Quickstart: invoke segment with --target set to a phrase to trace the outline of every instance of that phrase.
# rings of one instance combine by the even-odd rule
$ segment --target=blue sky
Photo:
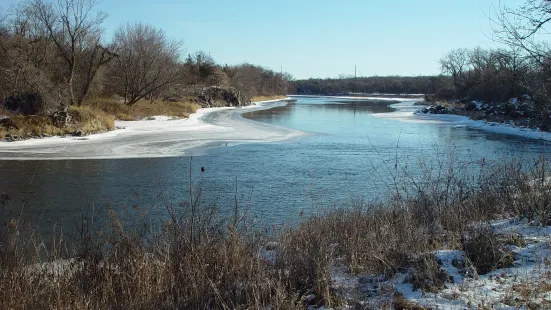
[[[211,54],[216,61],[223,64],[237,64],[245,62],[261,65],[277,71],[282,67],[296,78],[323,77],[336,77],[341,74],[353,74],[355,64],[359,75],[418,75],[439,73],[438,59],[453,48],[482,46],[491,47],[495,45],[491,39],[491,24],[489,17],[499,4],[499,0],[375,0],[277,0],[190,0],[180,1],[158,0],[102,0],[99,9],[110,14],[104,25],[108,37],[122,23],[141,21],[164,29],[169,37],[183,41],[186,53],[203,50]],[[0,7],[5,8],[20,1],[14,0],[0,0]],[[517,5],[523,0],[500,0],[511,7]]]

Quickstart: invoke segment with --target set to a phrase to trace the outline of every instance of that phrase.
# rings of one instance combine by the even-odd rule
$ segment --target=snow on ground
[[[511,124],[490,122],[473,120],[465,116],[449,114],[433,114],[415,113],[415,111],[419,109],[419,106],[415,106],[410,102],[402,102],[390,106],[398,110],[396,112],[372,114],[373,116],[395,120],[404,122],[417,123],[444,124],[459,127],[467,127],[492,132],[519,136],[524,138],[551,141],[551,132],[544,132],[534,129],[515,126]]]
[[[544,227],[536,226],[525,221],[510,219],[492,222],[492,226],[496,232],[505,234],[514,233],[524,237],[525,243],[521,246],[509,245],[516,258],[512,267],[499,269],[484,275],[477,275],[469,272],[469,268],[461,268],[460,262],[465,261],[463,252],[458,250],[444,250],[433,253],[440,262],[440,266],[451,280],[444,289],[436,293],[425,293],[420,290],[414,290],[412,284],[408,282],[408,273],[399,273],[390,279],[386,279],[381,276],[367,275],[354,275],[342,264],[336,261],[331,272],[332,286],[339,295],[351,303],[358,303],[375,308],[387,305],[392,301],[396,293],[400,293],[410,302],[432,309],[514,309],[534,307],[538,309],[551,309],[551,226]]]
[[[258,103],[252,106],[236,108],[216,108],[200,109],[187,119],[175,119],[164,116],[155,116],[146,120],[132,121],[115,121],[117,129],[109,132],[80,137],[56,137],[9,142],[0,142],[0,160],[49,159],[85,159],[159,157],[187,155],[200,153],[203,148],[214,146],[225,146],[242,143],[253,142],[274,142],[287,140],[304,135],[302,131],[287,129],[245,119],[241,115],[246,112],[277,106],[281,100],[275,100]]]

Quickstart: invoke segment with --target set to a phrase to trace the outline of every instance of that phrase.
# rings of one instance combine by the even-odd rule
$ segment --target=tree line
[[[551,21],[551,0],[527,0],[518,8],[512,9],[505,6],[499,7],[496,14],[491,18],[493,29],[493,38],[500,48],[459,48],[451,50],[439,60],[441,75],[409,77],[394,76],[380,77],[345,77],[334,79],[309,79],[296,81],[297,94],[317,94],[330,95],[358,93],[425,94],[429,97],[445,100],[460,99],[480,100],[492,102],[502,102],[514,97],[529,95],[540,106],[551,105],[551,47],[544,39],[548,33],[546,27]]]
[[[526,0],[521,6],[513,9],[506,6],[500,7],[492,20],[494,33],[493,39],[503,47],[494,49],[483,49],[479,47],[471,49],[461,48],[452,50],[439,60],[443,74],[452,78],[454,97],[474,99],[492,102],[502,102],[511,98],[528,94],[540,108],[551,105],[551,48],[546,40],[547,32],[546,28],[551,20],[551,1],[545,0]]]
[[[231,87],[237,89],[245,99],[259,95],[284,95],[292,84],[292,77],[286,73],[280,73],[258,66],[247,64],[229,66],[217,64],[207,52],[197,52],[184,57],[182,42],[170,39],[162,29],[139,22],[122,25],[116,30],[110,42],[106,42],[102,25],[108,15],[97,11],[98,0],[26,0],[9,9],[0,19],[0,101],[4,102],[10,98],[32,94],[39,97],[44,104],[54,109],[81,105],[90,96],[119,96],[123,104],[132,105],[142,99],[177,97],[185,96],[190,90],[205,87]]]
[[[296,90],[298,94],[344,95],[363,93],[404,94],[420,94],[437,93],[441,96],[447,96],[453,91],[451,81],[447,76],[419,76],[415,77],[393,76],[374,76],[370,77],[345,77],[337,78],[296,80]]]

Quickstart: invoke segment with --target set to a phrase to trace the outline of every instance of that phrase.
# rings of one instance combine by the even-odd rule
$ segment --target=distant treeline
[[[89,97],[118,96],[126,105],[132,105],[142,99],[170,97],[185,97],[190,91],[203,87],[219,86],[237,89],[244,99],[260,95],[264,96],[286,94],[292,76],[249,64],[230,66],[219,64],[206,52],[199,52],[184,56],[182,42],[168,39],[163,30],[141,23],[132,23],[119,26],[109,42],[104,38],[103,23],[107,15],[101,12],[95,13],[98,0],[25,0],[7,10],[3,7],[0,14],[0,103],[11,97],[25,98],[29,96],[39,96],[45,105],[54,110],[60,107],[79,106]]]
[[[533,98],[539,107],[547,107],[551,105],[551,46],[544,40],[548,34],[546,28],[551,21],[551,1],[541,0],[527,0],[520,7],[512,9],[505,6],[501,7],[492,19],[495,41],[504,47],[498,49],[466,48],[452,50],[440,59],[441,74],[436,76],[401,77],[397,76],[357,78],[351,77],[332,79],[312,79],[295,81],[297,94],[315,94],[332,95],[357,93],[424,94],[428,97],[443,100],[458,99],[481,100],[491,102],[501,102],[527,94]]]
[[[453,93],[453,86],[450,77],[444,76],[424,76],[412,77],[390,76],[375,76],[371,77],[363,77],[357,78],[351,77],[332,79],[315,79],[299,80],[295,81],[297,94],[341,95],[355,93],[374,93],[397,94],[433,94],[437,93],[442,97],[451,96]]]
[[[473,100],[494,101],[505,101],[511,98],[527,94],[537,97],[537,83],[541,83],[543,71],[540,66],[517,50],[499,49],[483,49],[478,47],[473,49],[455,49],[451,51],[440,60],[442,71],[441,75],[408,77],[396,76],[350,77],[334,79],[312,79],[296,81],[297,94],[304,94],[341,95],[359,93],[412,94],[422,94],[432,98],[444,100],[468,98]]]

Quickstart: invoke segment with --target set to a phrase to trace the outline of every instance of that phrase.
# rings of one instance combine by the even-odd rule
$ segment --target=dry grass
[[[74,121],[67,126],[60,127],[55,125],[51,117],[43,115],[26,116],[18,115],[12,116],[0,124],[0,139],[9,134],[23,139],[35,137],[40,137],[45,134],[50,135],[70,135],[80,130],[84,134],[88,134],[102,132],[114,129],[114,119],[105,113],[86,107],[71,107],[68,111]]]
[[[549,309],[551,306],[551,301],[548,300],[551,293],[550,272],[547,266],[539,275],[535,275],[533,279],[531,279],[511,285],[506,292],[503,298],[503,303],[511,307],[522,309]]]
[[[86,135],[87,134],[102,132],[114,129],[114,120],[137,120],[158,115],[162,115],[185,118],[201,107],[198,104],[190,102],[168,102],[156,101],[152,103],[148,101],[143,100],[131,106],[124,105],[115,99],[100,99],[96,98],[87,100],[82,107],[70,107],[68,111],[71,115],[73,122],[65,127],[56,126],[50,116],[40,115],[28,116],[16,115],[0,109],[0,115],[4,115],[10,117],[10,121],[4,121],[0,126],[0,139],[3,139],[7,135],[16,136],[21,139],[40,137],[44,135],[58,136],[69,135],[79,131]]]
[[[256,234],[242,230],[238,232],[235,224],[215,222],[214,217],[204,218],[196,215],[191,219],[165,223],[158,229],[126,230],[123,221],[125,215],[117,216],[114,211],[109,210],[112,221],[108,227],[103,227],[99,236],[91,226],[81,230],[76,243],[69,243],[61,235],[57,235],[48,245],[32,231],[28,231],[14,219],[4,226],[0,238],[0,302],[4,309],[40,309],[45,308],[72,309],[260,309],[269,306],[273,309],[301,309],[301,299],[280,278],[277,271],[258,255],[258,248],[264,239]],[[42,257],[53,263],[44,263]],[[189,210],[189,205],[184,205],[185,210]],[[76,258],[67,261],[67,257]]]
[[[514,254],[509,250],[507,248],[503,239],[494,230],[490,225],[476,225],[469,229],[464,235],[462,239],[462,248],[466,255],[476,268],[478,274],[483,275],[495,270],[512,266],[514,259]]]
[[[84,102],[84,106],[88,106],[94,109],[100,110],[120,120],[137,120],[153,116],[161,115],[186,118],[200,108],[199,104],[195,103],[191,100],[187,102],[180,102],[162,101],[158,100],[153,102],[146,100],[142,100],[131,106],[125,105],[119,100],[112,98],[93,98]]]
[[[533,208],[533,202],[541,206],[551,196],[550,187],[525,184],[539,174],[538,166],[534,173],[520,173],[514,164],[485,168],[477,173],[479,181],[471,186],[461,178],[447,178],[445,172],[438,176],[451,184],[438,187],[422,186],[423,191],[415,196],[395,195],[394,199],[376,205],[357,202],[347,207],[304,220],[300,225],[266,235],[265,231],[248,228],[246,220],[222,219],[216,215],[216,209],[202,206],[197,199],[177,204],[164,203],[171,220],[154,227],[145,217],[142,224],[129,229],[124,221],[129,216],[107,209],[112,222],[107,227],[84,227],[75,241],[58,235],[54,241],[44,242],[32,230],[28,231],[15,219],[6,222],[0,238],[0,305],[10,309],[44,308],[143,309],[205,308],[214,309],[300,309],[308,304],[337,307],[344,302],[331,286],[331,268],[336,260],[345,262],[352,271],[392,277],[395,273],[415,269],[418,287],[437,290],[445,281],[436,262],[426,254],[437,249],[462,249],[461,239],[473,234],[472,223],[503,217],[518,216],[538,219],[551,209]],[[262,255],[268,241],[277,243],[275,261],[270,261]],[[41,264],[45,260],[60,263],[59,259],[74,258],[58,273],[53,272],[52,264]],[[394,308],[417,309],[419,305],[408,303],[397,296]],[[477,249],[487,249],[494,238],[477,238]],[[474,262],[480,257],[486,259],[484,251],[469,251],[469,258]]]
[[[252,102],[256,102],[273,100],[286,99],[287,97],[288,96],[280,95],[273,95],[271,96],[255,96],[250,98],[251,103]]]
[[[90,98],[83,101],[83,106],[89,107],[95,110],[99,110],[109,115],[112,115],[115,119],[122,120],[134,120],[134,118],[131,114],[130,107],[124,104],[120,100],[113,98]]]

